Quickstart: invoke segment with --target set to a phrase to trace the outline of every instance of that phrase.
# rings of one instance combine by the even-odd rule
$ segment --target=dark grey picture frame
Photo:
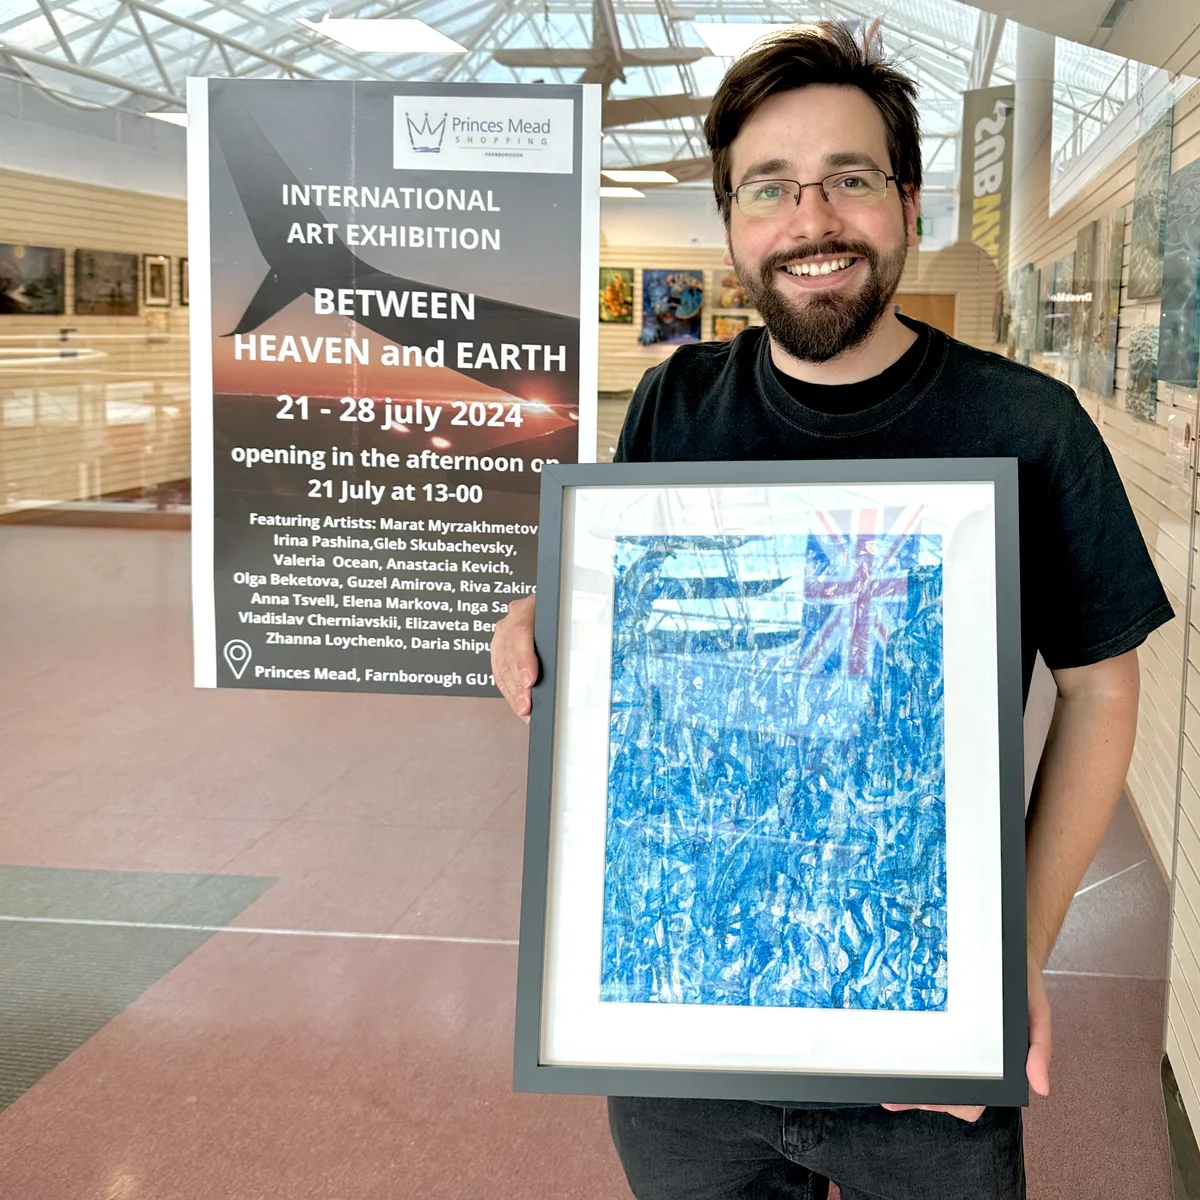
[[[542,472],[535,641],[541,662],[531,713],[514,1048],[514,1090],[521,1092],[755,1100],[769,1102],[967,1104],[1022,1106],[1029,1102],[1025,1068],[1028,1046],[1026,918],[1025,908],[1023,711],[1018,524],[1018,472],[1015,458],[548,465]],[[550,1064],[541,1061],[548,885],[552,849],[553,788],[564,500],[571,488],[913,483],[992,482],[995,500],[996,608],[1001,914],[1003,1068],[1001,1077],[789,1073],[759,1069],[653,1068]]]

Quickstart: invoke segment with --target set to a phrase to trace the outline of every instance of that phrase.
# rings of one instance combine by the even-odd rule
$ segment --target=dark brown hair
[[[819,22],[792,27],[763,40],[734,62],[719,87],[703,127],[713,160],[713,186],[721,215],[727,223],[730,215],[731,147],[740,130],[757,108],[773,95],[812,84],[850,85],[862,89],[877,107],[884,121],[892,167],[899,184],[920,188],[922,171],[916,83],[883,54],[873,25],[861,42],[846,24],[839,22]]]

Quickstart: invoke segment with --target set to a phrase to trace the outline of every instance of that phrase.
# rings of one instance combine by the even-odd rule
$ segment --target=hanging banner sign
[[[491,695],[489,647],[495,621],[535,584],[539,472],[545,463],[595,460],[597,332],[593,311],[598,264],[599,94],[595,87],[212,79],[189,81],[189,200],[193,445],[193,599],[196,686]]]
[[[963,94],[962,170],[960,182],[960,207],[959,240],[980,246],[997,265],[1007,252],[1011,204],[1012,148],[1012,124],[1016,87],[1009,85],[968,91]]]

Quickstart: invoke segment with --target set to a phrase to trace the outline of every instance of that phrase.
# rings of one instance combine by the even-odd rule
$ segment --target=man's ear
[[[919,192],[912,184],[901,185],[901,190],[906,236],[906,243],[909,248],[914,247],[918,244],[917,233],[917,220],[920,212],[919,201]]]
[[[723,258],[724,264],[729,267],[733,267],[733,260],[731,250],[729,228],[727,223],[726,225],[724,235],[726,249]]]

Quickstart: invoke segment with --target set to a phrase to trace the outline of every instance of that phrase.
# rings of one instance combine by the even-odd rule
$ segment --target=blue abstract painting
[[[929,1011],[947,1006],[947,959],[941,538],[903,532],[872,533],[834,515],[829,533],[777,537],[679,536],[618,538],[615,554],[612,687],[600,994],[602,1001]],[[879,510],[878,529],[904,529],[899,510]]]

